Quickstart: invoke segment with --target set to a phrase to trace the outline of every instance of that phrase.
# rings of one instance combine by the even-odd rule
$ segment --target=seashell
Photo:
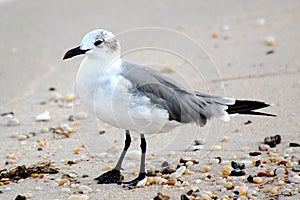
[[[49,121],[51,117],[50,116],[50,112],[46,111],[45,112],[38,115],[37,115],[35,119],[37,120],[35,121]]]
[[[170,176],[171,180],[172,178],[176,179],[183,175],[183,174],[186,170],[186,166],[182,166],[178,168],[174,173],[170,174],[169,178]]]

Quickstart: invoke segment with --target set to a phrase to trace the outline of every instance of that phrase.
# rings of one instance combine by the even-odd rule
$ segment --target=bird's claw
[[[140,173],[138,177],[135,179],[131,181],[127,182],[121,182],[120,184],[124,187],[132,188],[135,187],[143,186],[145,185],[147,180],[146,178],[146,174],[144,173]]]
[[[104,184],[117,183],[121,183],[122,179],[121,173],[120,170],[114,169],[113,170],[105,172],[105,173],[94,179],[95,180],[96,180],[98,184]]]

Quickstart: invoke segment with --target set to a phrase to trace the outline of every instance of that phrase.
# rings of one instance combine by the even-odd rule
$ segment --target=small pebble
[[[195,183],[196,181],[196,184],[200,184],[202,182],[201,179],[196,179]]]
[[[228,190],[232,190],[234,187],[233,183],[231,182],[229,182],[225,184],[227,185],[223,186]]]
[[[18,140],[22,141],[23,140],[27,140],[29,137],[26,135],[19,135],[18,138]]]
[[[170,166],[170,163],[166,161],[164,161],[161,165],[162,168],[165,168]]]
[[[75,119],[74,115],[71,115],[68,117],[68,121],[73,122],[75,121]]]
[[[270,193],[274,195],[277,195],[278,193],[278,189],[279,188],[275,187],[272,188],[269,187],[265,189],[264,192],[266,193]]]
[[[211,36],[213,37],[211,38],[218,38],[219,36],[220,35],[216,32],[213,32]]]
[[[263,179],[259,177],[257,177],[249,176],[247,179],[249,182],[257,184],[261,184],[263,181]]]
[[[78,154],[83,151],[83,148],[81,147],[76,147],[78,148],[74,148],[73,152],[75,153],[73,154]]]
[[[285,182],[281,180],[280,179],[277,183],[277,186],[281,186],[285,185]]]
[[[35,119],[37,120],[35,121],[48,121],[52,118],[50,116],[50,112],[46,111],[45,112],[38,115],[37,115]]]
[[[247,194],[247,192],[248,188],[244,186],[245,187],[240,187],[238,191],[240,196],[246,196]]]
[[[212,146],[211,150],[216,151],[221,151],[222,150],[222,146],[218,145],[214,145],[216,146]]]
[[[258,156],[262,154],[259,152],[250,152],[249,155],[252,156]]]
[[[231,171],[230,176],[244,176],[246,174],[245,171],[239,169],[235,169]]]
[[[228,136],[223,136],[221,140],[223,142],[227,142],[229,138]]]
[[[259,150],[262,151],[269,151],[270,150],[270,146],[267,144],[260,144],[258,147]]]
[[[202,169],[202,173],[206,173],[210,171],[211,169],[211,167],[207,166],[206,166]]]
[[[8,119],[8,120],[6,124],[8,126],[16,126],[20,125],[20,121],[16,118],[12,118]]]
[[[246,125],[253,123],[251,122],[253,121],[249,120],[243,123]]]
[[[275,44],[275,38],[272,36],[267,36],[265,39],[265,44],[268,46],[274,46]]]
[[[39,191],[43,189],[41,187],[37,187],[36,186],[35,190]]]
[[[210,159],[209,162],[209,164],[219,164],[220,162],[220,160],[215,158],[214,159]]]
[[[188,167],[189,167],[195,164],[191,161],[188,161],[184,164]]]
[[[233,169],[234,168],[229,165],[225,165],[222,169],[222,174],[225,176],[229,176],[233,170]]]
[[[67,179],[63,179],[58,182],[58,186],[69,185],[70,185],[70,181]]]

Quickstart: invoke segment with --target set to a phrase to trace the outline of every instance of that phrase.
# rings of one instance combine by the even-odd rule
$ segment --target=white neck
[[[91,100],[87,98],[93,97],[93,93],[94,93],[97,86],[97,82],[104,71],[108,71],[106,70],[113,71],[119,71],[121,63],[120,55],[117,51],[117,53],[113,53],[109,54],[108,53],[98,54],[93,53],[86,56],[82,62],[77,73],[76,78],[76,90],[79,97],[83,102]]]

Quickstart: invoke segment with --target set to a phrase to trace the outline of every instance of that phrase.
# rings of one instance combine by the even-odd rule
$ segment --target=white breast
[[[155,105],[152,105],[149,98],[145,96],[136,96],[127,89],[132,88],[131,82],[124,78],[121,74],[121,60],[103,69],[101,67],[93,68],[96,64],[89,60],[84,60],[77,75],[76,86],[78,95],[83,103],[89,108],[91,112],[96,113],[97,117],[101,120],[116,127],[141,133],[148,134],[162,132],[171,127],[173,128],[180,123],[170,123],[168,119],[169,117],[167,110],[157,108]],[[93,74],[90,70],[93,69]]]

